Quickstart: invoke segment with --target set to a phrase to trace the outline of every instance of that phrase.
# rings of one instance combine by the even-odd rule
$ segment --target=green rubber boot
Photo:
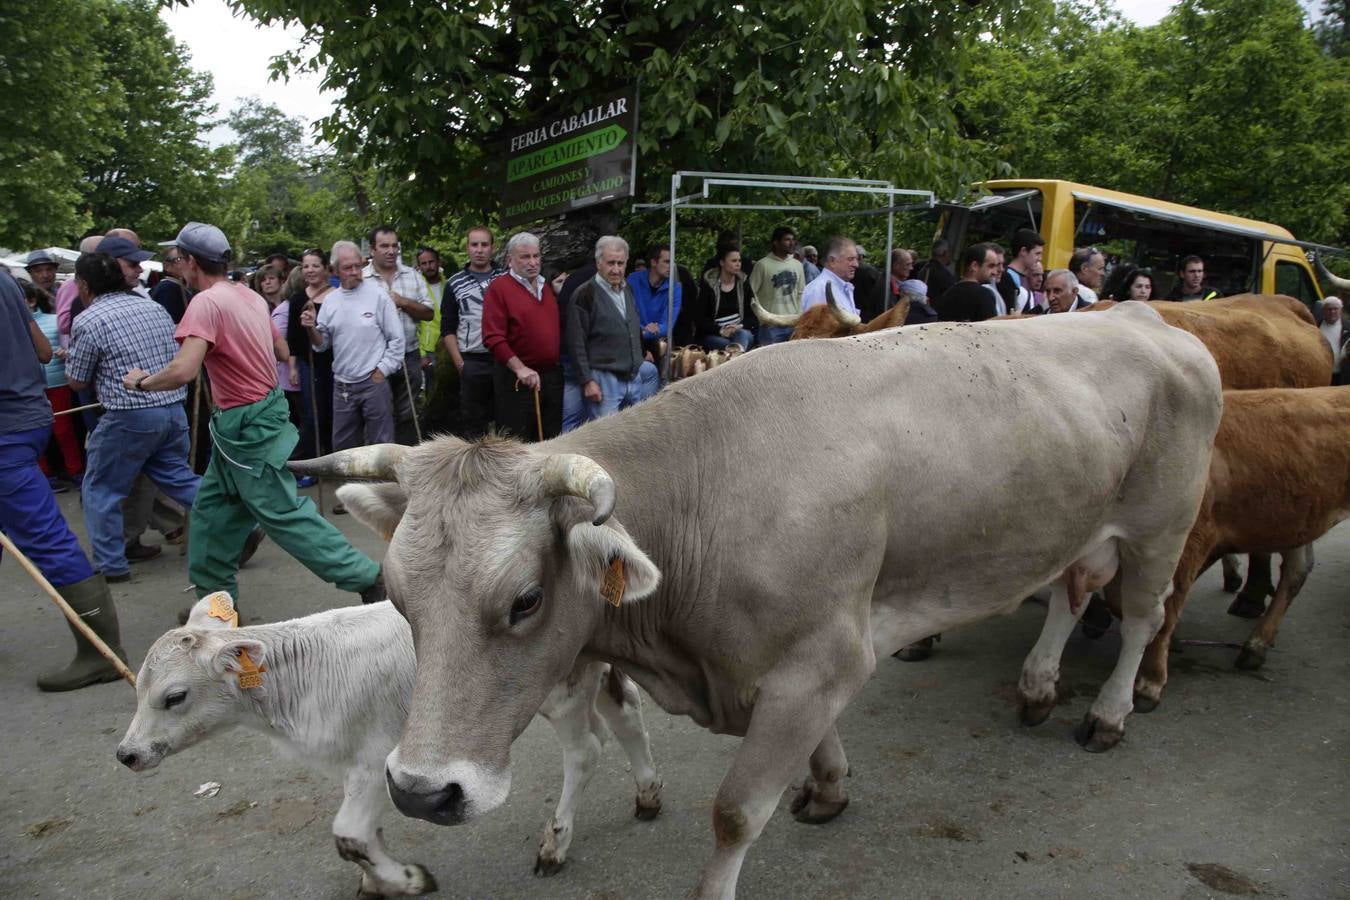
[[[91,629],[125,662],[127,657],[121,646],[117,614],[110,591],[101,572],[91,577],[60,589],[62,596]],[[117,680],[121,675],[75,627],[70,625],[76,644],[76,656],[64,669],[37,677],[37,685],[40,690],[50,692],[75,690],[89,685]]]

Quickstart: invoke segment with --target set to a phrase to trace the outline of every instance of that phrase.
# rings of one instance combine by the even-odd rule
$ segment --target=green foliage
[[[71,243],[90,228],[103,231],[116,226],[133,227],[146,236],[171,234],[190,217],[203,217],[219,197],[221,175],[229,161],[228,151],[210,150],[201,139],[211,124],[210,77],[191,70],[183,47],[171,39],[151,0],[8,0],[0,10],[0,32],[5,33],[6,51],[0,62],[0,116],[5,121],[6,140],[0,143],[0,190],[7,200],[0,208],[0,243],[18,247]]]
[[[382,2],[370,8],[337,0],[236,0],[232,5],[267,22],[297,22],[306,29],[305,47],[277,63],[278,72],[296,68],[325,69],[325,86],[343,93],[338,109],[318,124],[322,138],[401,183],[415,174],[416,191],[394,191],[408,224],[418,227],[440,221],[453,207],[483,218],[497,209],[499,145],[508,129],[539,115],[579,110],[586,96],[636,82],[641,95],[640,192],[654,198],[667,194],[670,172],[680,168],[885,177],[948,191],[978,175],[959,138],[951,110],[951,86],[980,33],[992,28],[1014,35],[1048,8],[1044,0],[1028,3],[1000,0],[971,4],[934,0],[870,3],[811,0],[740,4],[686,0],[647,5],[588,0],[575,3],[516,0],[507,5],[479,0],[449,5]]]
[[[1310,240],[1350,243],[1350,181],[1345,177],[1350,148],[1350,70],[1346,62],[1321,52],[1296,0],[1184,0],[1157,27],[1127,27],[1108,12],[1084,6],[1061,5],[1053,26],[1028,43],[991,42],[978,56],[961,96],[959,114],[965,134],[1008,164],[1010,175],[1064,178],[1276,222]]]

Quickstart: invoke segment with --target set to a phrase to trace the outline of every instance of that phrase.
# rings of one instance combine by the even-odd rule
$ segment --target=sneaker
[[[182,544],[186,536],[186,529],[183,525],[177,528],[163,534],[164,544],[173,545],[178,545]]]
[[[315,476],[301,476],[296,482],[298,490],[312,487],[318,483],[318,478]]]
[[[53,494],[58,494],[66,492],[69,490],[68,486],[60,479],[56,476],[48,476],[48,482]]]
[[[125,544],[125,554],[129,562],[134,563],[145,561],[157,557],[163,551],[159,545],[144,545],[137,539]]]

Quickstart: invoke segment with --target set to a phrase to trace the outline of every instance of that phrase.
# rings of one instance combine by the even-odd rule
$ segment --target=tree
[[[81,206],[82,170],[77,156],[81,148],[104,148],[112,124],[105,120],[98,67],[87,63],[98,55],[95,38],[104,20],[102,7],[73,0],[9,0],[0,9],[0,32],[5,35],[6,51],[0,59],[0,120],[4,120],[5,137],[0,146],[0,244],[19,249],[55,244],[81,232],[91,221]]]
[[[0,143],[0,186],[6,201],[0,205],[0,242],[19,247],[71,243],[89,228],[132,227],[146,234],[171,234],[188,218],[204,218],[216,202],[229,153],[207,148],[203,138],[215,110],[208,102],[211,78],[190,69],[184,48],[171,39],[151,0],[11,0],[0,9],[0,26],[6,36],[6,54],[0,61],[0,112],[6,124],[6,140]]]
[[[1021,45],[994,41],[980,56],[962,93],[959,114],[965,134],[1008,163],[1008,172],[1031,177],[1059,177],[1275,222],[1308,239],[1345,244],[1350,237],[1350,185],[1344,161],[1350,157],[1350,74],[1346,61],[1322,54],[1296,0],[1184,0],[1154,28],[1135,28],[1094,7],[1063,5],[1052,28]]]
[[[417,185],[404,219],[416,224],[439,221],[451,205],[484,217],[496,210],[498,146],[507,131],[539,115],[581,110],[586,95],[636,82],[641,95],[640,188],[646,195],[663,196],[671,170],[686,168],[893,177],[923,186],[952,187],[973,175],[954,129],[948,88],[979,33],[990,28],[1012,33],[1048,5],[1004,0],[965,4],[938,1],[841,4],[823,0],[738,4],[693,0],[646,5],[597,0],[568,3],[522,0],[452,4],[380,3],[372,15],[337,0],[234,0],[232,5],[266,22],[297,22],[307,30],[303,49],[276,62],[276,72],[325,68],[324,86],[342,92],[338,110],[318,123],[322,138],[401,183],[415,175]]]

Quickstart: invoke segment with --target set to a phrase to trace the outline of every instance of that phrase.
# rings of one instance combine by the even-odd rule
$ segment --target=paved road
[[[1235,651],[1191,648],[1178,660],[1162,707],[1129,720],[1126,741],[1107,755],[1091,756],[1074,745],[1070,733],[1113,664],[1117,638],[1069,642],[1061,681],[1076,693],[1041,728],[1017,725],[1013,692],[1021,661],[1039,630],[1044,611],[1035,605],[950,635],[924,665],[886,660],[840,721],[852,767],[851,806],[837,821],[819,828],[796,824],[782,807],[748,857],[740,882],[744,898],[1043,897],[1199,898],[1251,890],[1286,897],[1350,897],[1350,530],[1348,522],[1317,545],[1318,562],[1262,673],[1245,675],[1231,668]],[[70,640],[53,609],[10,560],[0,566],[5,627],[0,646],[4,814],[0,835],[0,895],[7,897],[176,898],[207,891],[219,898],[348,898],[355,893],[358,871],[334,853],[328,827],[342,791],[332,775],[274,755],[265,739],[240,731],[220,736],[138,776],[117,765],[112,754],[134,710],[134,693],[122,682],[64,695],[42,695],[31,685],[35,673],[69,652]],[[448,898],[660,898],[685,896],[711,846],[710,800],[738,742],[667,716],[648,702],[647,719],[666,786],[664,813],[652,823],[634,821],[631,783],[614,742],[581,808],[570,863],[558,877],[543,881],[530,875],[538,837],[561,781],[560,755],[548,725],[536,721],[515,745],[514,792],[504,807],[472,826],[444,829],[390,815],[384,832],[392,852],[430,867]],[[353,599],[319,583],[274,545],[266,544],[240,578],[246,619],[295,617]],[[133,581],[114,590],[134,663],[186,603],[184,562],[173,554],[137,567]],[[1228,617],[1216,570],[1198,583],[1180,636],[1241,641],[1249,623]],[[347,517],[336,522],[368,553],[380,545]],[[199,783],[222,783],[214,799],[193,798]],[[65,494],[61,503],[78,528],[76,500]]]

